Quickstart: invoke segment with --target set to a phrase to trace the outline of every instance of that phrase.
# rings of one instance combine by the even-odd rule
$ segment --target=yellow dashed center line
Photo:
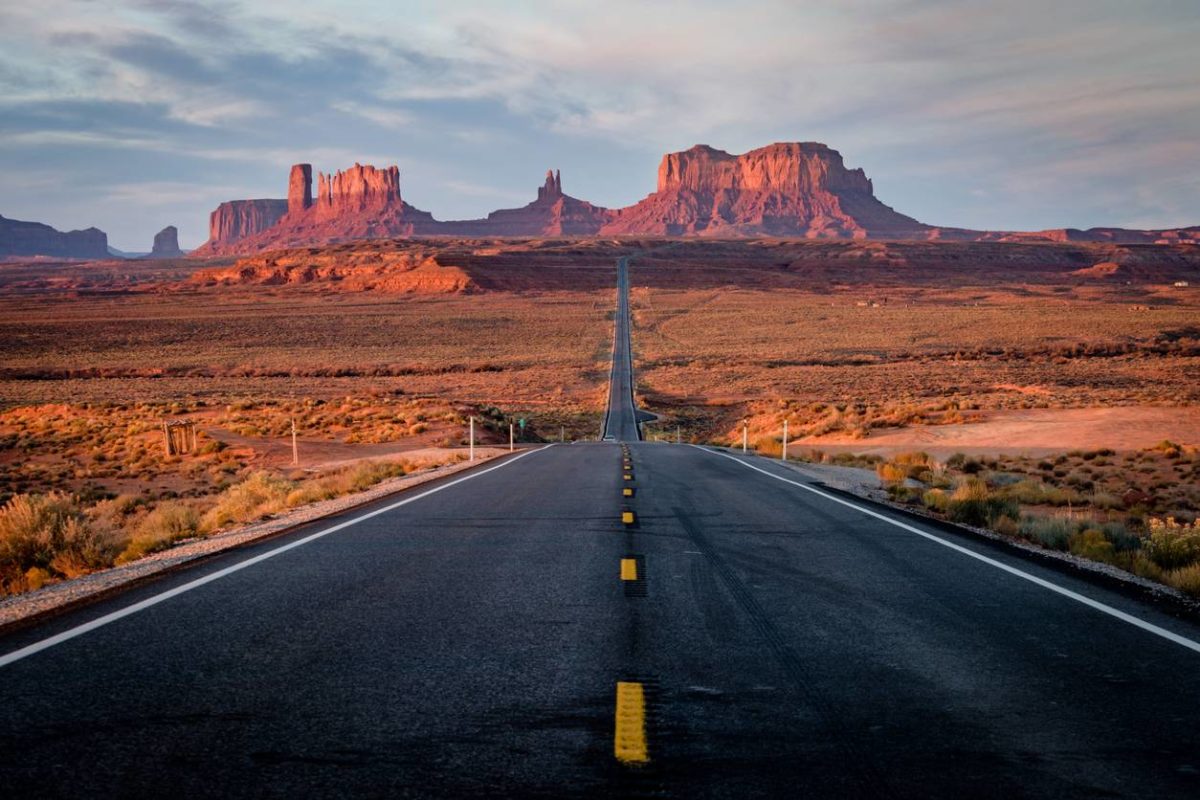
[[[626,525],[631,525],[634,523],[635,519],[634,513],[631,511],[622,511],[622,523]]]
[[[623,558],[621,561],[621,570],[620,572],[622,581],[638,581],[638,576],[637,563],[635,559],[629,558]]]
[[[648,754],[645,721],[645,697],[643,684],[634,682],[617,682],[614,748],[615,757],[624,764],[641,764],[649,761]]]
[[[624,480],[629,481],[633,480],[633,478],[632,474],[627,473],[625,474],[624,475]]]
[[[628,497],[632,497],[634,494],[633,488],[629,487],[623,488],[623,496]]]

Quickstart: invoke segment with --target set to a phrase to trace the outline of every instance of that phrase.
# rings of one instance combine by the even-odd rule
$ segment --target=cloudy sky
[[[1200,2],[1193,0],[794,0],[779,2],[405,2],[401,0],[198,2],[183,0],[43,0],[0,5],[0,214],[68,229],[97,225],[119,249],[145,250],[156,230],[174,223],[186,248],[206,239],[208,212],[224,199],[285,196],[288,165],[303,160],[326,172],[355,163],[400,164],[404,198],[443,219],[469,217],[531,200],[546,168],[561,168],[566,192],[609,207],[630,204],[653,190],[660,155],[703,142],[735,153],[780,140],[820,140],[843,152],[848,165],[864,167],[883,201],[925,222],[977,228],[1027,229],[1101,225],[1153,227],[1200,223]]]

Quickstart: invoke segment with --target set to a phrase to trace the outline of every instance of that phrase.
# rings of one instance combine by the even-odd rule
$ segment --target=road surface
[[[632,442],[641,440],[639,418],[634,404],[632,356],[630,329],[628,258],[619,258],[618,265],[617,306],[615,314],[615,332],[608,404],[605,416],[603,437],[605,441]]]
[[[775,462],[681,445],[636,443],[552,445],[229,554],[0,639],[0,797],[528,797],[1200,797],[1200,629],[1155,607],[976,541],[829,493]]]

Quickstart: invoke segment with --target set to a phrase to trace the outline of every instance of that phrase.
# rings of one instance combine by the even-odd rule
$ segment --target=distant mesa
[[[192,256],[214,256],[231,252],[234,245],[274,226],[288,210],[287,199],[250,199],[229,201],[220,204],[210,215],[210,232],[208,242],[192,252]]]
[[[617,212],[614,220],[602,229],[603,234],[638,234],[736,236],[760,235],[811,238],[927,238],[929,227],[895,211],[874,198],[872,184],[861,169],[846,169],[840,154],[822,143],[777,143],[736,156],[705,145],[666,155],[659,166],[657,191],[639,203]]]
[[[167,226],[154,236],[152,249],[149,258],[180,258],[183,254],[178,243],[178,229],[174,226]]]
[[[0,258],[13,256],[22,257],[43,257],[69,259],[101,259],[110,258],[106,233],[96,228],[63,232],[43,223],[14,220],[0,216]]]
[[[297,164],[290,169],[287,199],[230,201],[219,206],[211,215],[209,241],[194,256],[254,253],[262,250],[336,243],[366,239],[429,236],[530,237],[551,236],[679,236],[1023,242],[1104,242],[1116,244],[1195,244],[1200,242],[1200,227],[1171,230],[1140,231],[1116,228],[1064,229],[1033,232],[980,231],[927,225],[894,210],[875,197],[873,184],[861,169],[847,169],[839,152],[817,142],[775,143],[737,156],[703,144],[662,157],[656,191],[632,206],[610,210],[564,194],[560,171],[549,170],[533,201],[520,208],[495,210],[482,219],[442,221],[402,199],[399,168],[359,165],[332,174],[318,173],[316,194],[312,191],[313,172],[310,164]]]

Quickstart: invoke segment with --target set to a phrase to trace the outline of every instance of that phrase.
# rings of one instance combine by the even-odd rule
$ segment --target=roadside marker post
[[[743,419],[743,426],[742,449],[743,454],[748,453],[748,419]]]
[[[510,447],[509,449],[512,453],[514,449],[514,425],[510,423]]]
[[[783,423],[782,457],[781,458],[782,461],[787,461],[788,435],[788,420],[785,419]]]
[[[292,465],[298,465],[299,462],[298,451],[297,431],[294,417],[291,421],[292,457]]]
[[[469,420],[469,461],[474,462],[474,418],[472,415]]]

